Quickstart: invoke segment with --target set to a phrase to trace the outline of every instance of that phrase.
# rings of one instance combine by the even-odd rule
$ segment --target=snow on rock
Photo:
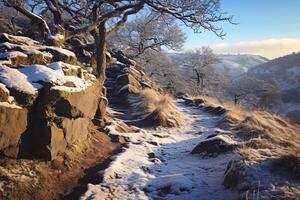
[[[27,76],[19,71],[20,70],[10,68],[5,66],[0,66],[0,82],[1,82],[7,86],[5,87],[12,88],[13,88],[21,92],[34,95],[37,91],[35,87],[28,81]],[[36,86],[40,85],[38,84],[39,85],[34,85]]]
[[[24,66],[18,69],[14,69],[4,66],[0,66],[0,82],[4,83],[8,88],[13,88],[19,91],[24,93],[33,95],[37,93],[37,91],[43,87],[42,83],[50,83],[54,86],[53,89],[57,89],[66,91],[75,92],[80,91],[90,86],[95,78],[93,75],[90,75],[88,80],[74,76],[66,76],[64,73],[65,68],[62,66],[67,66],[73,69],[78,69],[81,67],[65,64],[60,62],[58,63],[53,63],[46,66],[44,65],[32,65]],[[62,86],[60,87],[54,87],[56,86]]]
[[[17,62],[16,65],[25,64],[44,64],[50,61],[61,61],[73,64],[75,64],[77,60],[76,56],[73,52],[66,49],[61,48],[52,46],[46,46],[39,43],[29,38],[23,37],[14,36],[6,34],[0,36],[0,48],[2,52],[7,51],[12,51],[9,53],[16,51],[13,55],[10,55],[10,57],[15,56],[19,52],[24,54],[22,55],[30,57],[21,63]],[[10,59],[8,55],[5,55],[5,53],[0,53],[0,58]],[[59,34],[58,37],[62,37]],[[28,63],[22,63],[26,61]],[[28,42],[25,41],[28,40]]]
[[[66,63],[59,61],[60,62],[56,62],[46,65],[50,68],[57,71],[61,71],[66,75],[72,75],[80,77],[83,77],[83,71],[87,72],[87,71],[82,69],[80,66],[76,65],[74,65]]]
[[[61,84],[65,83],[64,74],[60,71],[56,71],[49,68],[43,65],[33,65],[29,66],[26,66],[17,70],[26,75],[29,82],[33,85],[39,82],[48,82],[54,84],[63,85]],[[39,89],[39,86],[36,88]]]
[[[49,50],[53,50],[58,52],[64,55],[71,57],[76,57],[75,53],[69,50],[57,47],[50,46],[52,47],[47,46],[46,49]]]
[[[237,142],[229,136],[227,135],[221,134],[223,135],[219,135],[211,137],[205,140],[200,142],[192,151],[191,153],[193,154],[202,153],[207,153],[212,154],[219,153],[223,153],[234,149],[235,145]]]
[[[103,182],[98,185],[88,184],[88,191],[83,195],[80,200],[89,199],[173,199],[184,199],[195,200],[199,198],[203,200],[216,199],[238,199],[238,194],[233,190],[226,190],[222,184],[224,172],[229,161],[238,157],[230,152],[213,157],[204,157],[200,155],[194,155],[190,154],[191,150],[200,142],[204,140],[215,131],[214,129],[220,117],[211,115],[202,111],[197,108],[188,107],[178,104],[180,108],[186,115],[186,126],[179,128],[166,128],[150,129],[146,130],[142,129],[136,133],[120,133],[115,130],[115,124],[108,127],[112,134],[118,134],[129,138],[129,142],[122,153],[114,157],[108,168],[100,172],[103,176]]]
[[[10,34],[4,33],[0,33],[0,40],[1,44],[3,42],[7,42],[14,43],[22,45],[37,45],[40,43],[36,41],[31,39],[31,38],[20,36],[8,35]]]

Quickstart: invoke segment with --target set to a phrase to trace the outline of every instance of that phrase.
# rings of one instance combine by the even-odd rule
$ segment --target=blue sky
[[[184,28],[188,39],[183,49],[191,49],[199,47],[203,45],[209,45],[218,53],[244,53],[259,54],[271,58],[290,53],[296,51],[300,51],[300,0],[221,0],[221,9],[231,15],[234,15],[234,22],[240,23],[238,25],[234,25],[227,23],[222,23],[221,25],[227,35],[223,41],[212,33],[206,31],[200,34],[194,34],[192,30]],[[247,45],[252,48],[247,49]],[[254,49],[257,45],[257,51]]]

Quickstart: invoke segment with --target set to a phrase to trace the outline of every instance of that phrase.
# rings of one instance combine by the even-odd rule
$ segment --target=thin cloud
[[[251,54],[260,55],[264,56],[268,58],[274,58],[289,54],[293,52],[299,52],[300,50],[300,39],[266,39],[268,40],[263,40],[257,41],[259,40],[251,41],[243,41],[235,43],[221,43],[209,45],[214,51],[215,53],[222,54]],[[196,45],[191,47],[185,50],[188,50],[201,47]]]

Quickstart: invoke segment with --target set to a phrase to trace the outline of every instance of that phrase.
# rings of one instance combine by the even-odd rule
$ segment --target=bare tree
[[[124,50],[128,56],[134,58],[139,56],[150,50],[158,52],[162,50],[161,48],[164,47],[174,50],[180,50],[185,42],[185,36],[176,22],[173,18],[169,17],[153,11],[148,14],[139,16],[134,20],[128,23],[119,31],[113,34],[110,40],[110,46]]]
[[[225,14],[220,11],[220,0],[196,0],[192,1],[180,0],[134,0],[130,1],[126,0],[40,0],[1,0],[8,6],[13,8],[27,17],[35,24],[39,26],[39,29],[45,41],[52,45],[60,45],[65,41],[70,39],[78,35],[92,32],[96,40],[96,54],[97,72],[99,79],[103,82],[105,78],[106,59],[105,61],[106,41],[107,37],[112,33],[120,29],[128,20],[128,16],[133,15],[144,9],[152,9],[164,15],[174,18],[178,20],[188,27],[192,28],[196,32],[201,32],[203,29],[211,31],[220,37],[225,35],[222,30],[215,25],[221,21],[227,21],[231,22],[232,17]],[[54,22],[54,26],[50,27],[48,22],[42,15],[48,12],[52,13],[52,22]],[[72,17],[70,22],[66,24],[65,13]],[[76,24],[76,28],[71,28],[66,25],[70,23]],[[112,20],[116,20],[114,24],[107,27],[107,24]]]
[[[211,65],[216,63],[217,59],[212,50],[208,47],[203,47],[190,52],[186,53],[183,60],[183,65],[188,68],[193,70],[193,72],[196,76],[197,85],[202,89],[204,88],[204,81],[205,77],[212,73],[213,67],[212,69]]]

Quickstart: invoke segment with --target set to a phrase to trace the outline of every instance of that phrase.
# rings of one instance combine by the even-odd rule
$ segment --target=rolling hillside
[[[282,113],[286,114],[290,117],[300,122],[300,53],[294,53],[270,61],[253,68],[248,71],[247,76],[255,76],[256,78],[277,84],[280,89],[281,96],[283,104]]]
[[[217,55],[218,62],[212,66],[216,69],[221,70],[221,72],[229,76],[230,77],[235,77],[240,75],[246,72],[251,68],[269,61],[268,59],[261,56],[255,55],[244,55],[240,54],[238,55],[224,54],[221,54]],[[178,53],[172,53],[168,55],[171,57],[169,58],[175,62],[177,62],[182,59],[184,58],[184,54]]]

